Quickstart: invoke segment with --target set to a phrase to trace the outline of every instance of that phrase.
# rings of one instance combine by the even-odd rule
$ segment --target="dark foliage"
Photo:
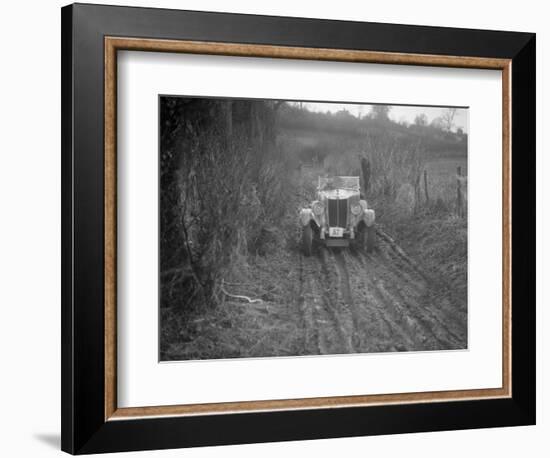
[[[160,232],[162,303],[163,307],[177,305],[185,308],[215,304],[219,301],[220,283],[234,256],[256,249],[282,208],[278,200],[285,191],[284,161],[276,145],[276,112],[281,103],[265,101],[200,99],[196,98],[162,97],[160,103],[161,158],[160,183]]]

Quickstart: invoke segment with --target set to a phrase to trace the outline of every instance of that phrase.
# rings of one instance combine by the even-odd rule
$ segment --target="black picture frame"
[[[76,454],[357,436],[536,424],[535,278],[535,34],[526,33],[278,17],[79,4],[62,8],[62,292],[62,450]],[[511,59],[512,155],[512,315],[512,397],[504,399],[468,400],[456,402],[439,402],[213,415],[182,416],[106,421],[104,408],[105,390],[104,255],[104,36],[204,41],[438,55]]]

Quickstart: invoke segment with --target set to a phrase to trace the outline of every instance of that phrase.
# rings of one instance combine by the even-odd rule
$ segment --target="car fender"
[[[314,216],[312,209],[306,208],[304,208],[300,210],[300,214],[299,216],[302,226],[305,226],[315,219]]]

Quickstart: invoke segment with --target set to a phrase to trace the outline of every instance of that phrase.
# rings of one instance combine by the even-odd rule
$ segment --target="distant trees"
[[[340,119],[344,122],[348,121],[352,122],[358,119],[354,117],[349,111],[345,109],[342,109],[337,112],[336,112],[334,116]]]
[[[402,126],[404,127],[408,127],[410,124],[404,116],[403,116],[399,119],[398,123]]]
[[[382,121],[389,121],[389,115],[391,108],[391,106],[385,105],[373,105],[371,111],[369,115],[371,119]]]
[[[445,132],[452,132],[455,125],[455,119],[457,112],[457,108],[449,108],[444,110],[440,116],[434,118],[429,125],[434,128],[441,130]],[[428,126],[428,119],[425,113],[421,113],[416,116],[414,120],[414,125],[422,127]],[[461,132],[464,131],[460,128]]]
[[[414,120],[414,125],[416,126],[420,126],[422,127],[427,126],[428,122],[428,118],[427,118],[426,114],[422,113],[416,116]]]
[[[301,146],[301,150],[294,155],[302,160],[308,161],[316,155],[321,158],[330,153],[348,148],[354,142],[361,142],[366,134],[376,134],[387,132],[402,138],[409,138],[412,142],[422,137],[422,142],[426,151],[465,151],[467,135],[458,135],[454,130],[450,132],[444,129],[445,122],[440,118],[434,124],[430,124],[428,115],[419,111],[412,123],[408,124],[396,121],[389,116],[393,114],[391,106],[376,105],[373,107],[363,106],[370,111],[362,117],[356,116],[352,112],[345,110],[337,112],[325,112],[311,111],[306,107],[300,110],[297,103],[289,103],[283,102],[277,112],[277,125],[283,134],[290,132],[299,131],[311,136],[312,140],[306,145]],[[453,121],[454,125],[453,129],[457,128],[454,117]]]

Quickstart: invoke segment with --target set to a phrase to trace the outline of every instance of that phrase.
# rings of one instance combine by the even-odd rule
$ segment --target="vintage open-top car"
[[[304,253],[309,256],[312,251],[313,242],[319,242],[329,247],[347,247],[351,244],[363,248],[368,252],[372,252],[375,247],[375,213],[373,209],[368,209],[366,200],[361,199],[359,177],[334,176],[329,178],[325,177],[318,177],[317,200],[313,201],[310,208],[303,208],[300,212],[300,222],[302,226],[302,246]]]

